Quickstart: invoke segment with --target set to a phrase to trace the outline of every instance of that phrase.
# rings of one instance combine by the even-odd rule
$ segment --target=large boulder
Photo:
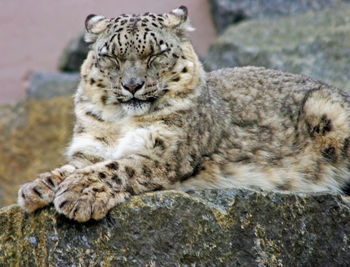
[[[3,208],[0,212],[0,266],[186,266],[325,266],[346,266],[350,261],[350,211],[349,200],[338,195],[320,194],[284,194],[231,189],[229,190],[210,190],[194,192],[188,194],[174,191],[162,191],[136,196],[118,206],[110,212],[108,216],[100,221],[92,221],[82,224],[71,221],[57,214],[53,208],[46,208],[33,214],[24,214],[17,205]]]
[[[301,73],[323,81],[340,88],[350,91],[350,82],[349,78],[350,70],[350,4],[344,4],[339,7],[325,10],[286,17],[277,18],[273,20],[264,19],[245,21],[236,26],[229,27],[210,48],[205,64],[209,70],[225,67],[252,65],[264,66],[294,73]]]
[[[89,50],[89,46],[88,45],[84,40],[84,34],[82,33],[80,34],[70,41],[64,50],[59,60],[58,65],[58,69],[62,71],[74,72],[78,72],[80,71],[80,67],[83,62],[85,59]]]
[[[29,81],[29,86],[27,90],[27,97],[30,99],[46,99],[51,98],[56,96],[60,96],[73,95],[77,89],[80,79],[80,73],[72,73],[52,72],[36,71],[31,77]]]
[[[245,19],[270,18],[274,18],[282,16],[304,13],[311,10],[319,10],[337,5],[341,2],[349,2],[349,0],[320,0],[316,1],[312,0],[209,0],[213,20],[218,32],[221,33],[230,25],[241,21]]]
[[[73,124],[73,99],[70,97],[58,97],[50,99],[36,100],[30,100],[13,105],[4,105],[0,106],[0,182],[1,186],[0,193],[2,200],[0,205],[8,205],[16,202],[19,185],[34,179],[41,172],[47,171],[56,167],[64,163],[63,151],[68,144],[72,134]]]

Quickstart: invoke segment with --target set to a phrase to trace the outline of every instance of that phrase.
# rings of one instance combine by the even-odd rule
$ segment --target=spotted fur
[[[53,202],[58,212],[78,221],[102,218],[113,207],[130,196],[148,191],[167,189],[187,190],[209,188],[242,187],[311,192],[324,191],[339,192],[349,177],[350,109],[348,96],[336,89],[306,77],[262,68],[249,67],[221,70],[205,74],[186,33],[192,30],[187,17],[187,8],[181,7],[165,14],[123,15],[116,18],[108,19],[102,16],[91,15],[86,18],[86,41],[90,43],[91,49],[81,69],[81,81],[75,97],[76,124],[72,141],[67,151],[68,164],[51,172],[41,175],[33,182],[23,185],[19,191],[18,203],[27,211],[32,211]]]

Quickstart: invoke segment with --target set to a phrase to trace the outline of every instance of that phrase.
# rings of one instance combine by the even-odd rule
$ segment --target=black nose
[[[124,84],[122,83],[123,88],[127,90],[133,94],[137,93],[135,92],[137,91],[143,87],[144,83],[144,82],[139,83],[135,83],[131,82],[132,83]]]

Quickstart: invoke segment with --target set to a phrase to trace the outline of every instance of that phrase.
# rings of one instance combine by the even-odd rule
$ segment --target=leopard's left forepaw
[[[97,220],[103,218],[108,212],[112,208],[124,200],[129,197],[129,193],[123,192],[114,192],[112,188],[110,188],[108,184],[96,178],[86,175],[76,173],[67,178],[59,187],[56,193],[54,201],[55,208],[59,213],[63,214],[69,218],[80,222],[84,222],[90,219],[95,219]]]

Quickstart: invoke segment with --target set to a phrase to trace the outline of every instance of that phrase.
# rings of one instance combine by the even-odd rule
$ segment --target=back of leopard
[[[196,189],[237,187],[260,188],[271,190],[315,192],[320,191],[341,192],[349,177],[349,161],[350,111],[348,97],[340,91],[306,77],[262,68],[249,67],[221,70],[205,74],[186,33],[192,30],[187,17],[187,8],[181,7],[163,15],[148,13],[141,15],[124,15],[111,19],[101,16],[91,15],[86,18],[86,40],[91,43],[91,49],[81,69],[81,81],[75,97],[76,122],[72,141],[67,151],[67,164],[50,172],[42,174],[35,180],[22,186],[19,191],[18,202],[24,210],[33,211],[53,202],[58,212],[78,221],[103,218],[111,208],[132,195],[150,191],[166,189],[189,190]]]
[[[240,68],[219,70],[208,74],[208,85],[212,93],[220,98],[214,108],[221,110],[217,117],[225,119],[220,121],[221,140],[213,154],[206,157],[200,167],[206,171],[201,171],[194,177],[182,183],[179,187],[186,190],[204,188],[240,187],[261,188],[273,190],[308,192],[327,191],[340,192],[350,178],[349,169],[350,115],[349,96],[340,91],[327,85],[303,76],[255,67]]]

